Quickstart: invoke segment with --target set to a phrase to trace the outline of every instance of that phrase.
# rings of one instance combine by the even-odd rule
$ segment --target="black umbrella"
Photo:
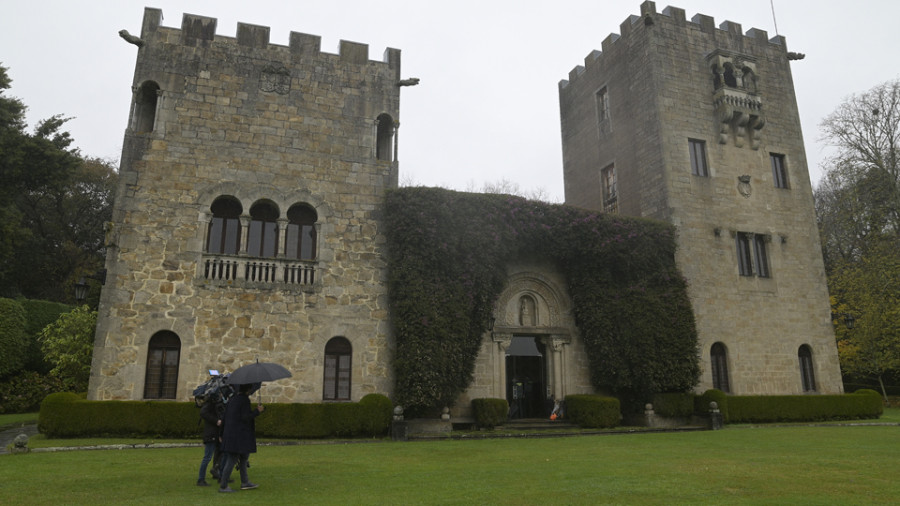
[[[268,381],[272,381],[293,376],[286,368],[278,364],[261,362],[257,360],[255,363],[248,364],[241,367],[232,372],[226,380],[228,384],[236,385],[247,384],[257,384]]]

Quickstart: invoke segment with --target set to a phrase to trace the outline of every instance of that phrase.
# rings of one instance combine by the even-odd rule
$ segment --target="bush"
[[[708,415],[710,410],[710,402],[716,402],[719,410],[723,417],[724,424],[729,422],[728,407],[728,395],[722,391],[717,389],[710,389],[703,393],[702,395],[695,397],[695,413],[704,416]]]
[[[729,396],[728,401],[728,415],[730,423],[807,422],[814,421],[879,418],[883,412],[882,398],[878,393],[870,390],[862,390],[852,394],[807,396],[803,395],[769,396]]]
[[[620,403],[618,399],[614,398],[595,395],[569,395],[565,397],[566,417],[584,428],[606,428],[618,426],[621,419]]]
[[[508,402],[504,399],[494,398],[480,398],[472,400],[473,415],[478,426],[487,428],[491,428],[504,423],[507,419],[509,408]]]
[[[22,369],[25,365],[27,352],[26,327],[26,314],[24,308],[15,300],[0,297],[0,351],[0,379],[8,378]]]
[[[378,394],[368,394],[359,401],[359,417],[361,421],[362,434],[374,437],[386,434],[389,429],[391,424],[393,407],[390,399],[384,395]]]
[[[44,360],[44,357],[39,339],[39,335],[44,328],[53,323],[63,314],[75,308],[66,304],[41,300],[33,300],[21,298],[16,300],[22,305],[26,313],[26,333],[27,347],[25,369],[46,374],[54,366]]]
[[[692,416],[694,412],[694,395],[690,393],[661,393],[653,396],[652,403],[655,413],[661,416],[671,418],[688,418]]]
[[[48,394],[64,391],[64,384],[57,378],[32,371],[24,371],[14,376],[5,382],[0,384],[0,414],[26,413],[37,412],[40,408],[41,403]]]

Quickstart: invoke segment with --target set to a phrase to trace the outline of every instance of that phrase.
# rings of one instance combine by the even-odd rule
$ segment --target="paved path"
[[[6,429],[0,432],[0,454],[4,454],[8,453],[7,446],[13,443],[13,440],[20,434],[25,434],[30,437],[39,433],[36,424],[28,424],[22,426]]]

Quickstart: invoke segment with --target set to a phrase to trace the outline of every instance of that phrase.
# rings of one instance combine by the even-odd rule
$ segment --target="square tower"
[[[714,388],[737,394],[841,393],[843,389],[832,325],[826,280],[790,64],[797,56],[789,52],[782,36],[769,39],[765,31],[752,29],[743,34],[741,25],[727,21],[716,27],[713,18],[698,14],[688,21],[682,9],[668,7],[659,14],[653,1],[641,4],[641,14],[632,16],[620,25],[620,34],[612,34],[559,84],[566,203],[601,211],[668,221],[677,227],[679,248],[676,260],[688,282],[697,323],[703,372],[698,391]]]
[[[122,32],[123,39],[138,46],[129,125],[125,135],[117,194],[108,234],[107,281],[101,297],[89,399],[190,399],[193,388],[207,379],[210,368],[224,373],[255,360],[284,364],[295,376],[265,388],[271,402],[318,402],[324,400],[357,400],[369,392],[390,393],[394,380],[388,367],[392,347],[388,322],[380,214],[385,190],[397,186],[396,129],[399,124],[400,50],[386,49],[383,61],[369,61],[367,45],[342,41],[337,54],[321,52],[319,36],[291,32],[288,46],[270,44],[268,27],[238,23],[236,37],[216,35],[216,19],[185,14],[180,29],[161,26],[162,11],[147,8],[139,38]]]

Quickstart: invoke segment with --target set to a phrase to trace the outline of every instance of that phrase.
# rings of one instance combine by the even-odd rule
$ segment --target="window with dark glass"
[[[603,191],[603,204],[604,212],[611,213],[618,213],[617,198],[617,179],[616,170],[614,165],[610,165],[601,171],[601,175]]]
[[[705,148],[705,141],[692,139],[689,139],[689,145],[691,169],[693,175],[704,177],[708,177],[709,173]]]
[[[242,212],[242,205],[234,197],[218,197],[211,206],[212,217],[209,224],[207,247],[207,253],[237,255],[239,250],[241,231],[239,218]]]
[[[393,148],[394,120],[389,114],[381,114],[376,118],[377,128],[376,151],[376,157],[378,160],[391,161],[393,157]]]
[[[176,399],[177,383],[180,353],[180,340],[176,334],[170,331],[160,331],[153,335],[149,340],[145,380],[144,399]]]
[[[769,278],[769,273],[768,260],[766,246],[766,236],[761,234],[754,234],[753,238],[755,259],[756,273],[759,277]]]
[[[727,351],[725,347],[720,341],[712,345],[710,353],[711,365],[711,370],[713,378],[713,388],[729,393],[730,389],[729,380],[727,360]]]
[[[250,210],[250,216],[251,218],[248,233],[248,255],[258,257],[275,257],[277,249],[278,237],[278,228],[277,224],[278,210],[272,202],[262,201],[254,204]]]
[[[604,86],[596,92],[596,100],[598,115],[598,121],[602,123],[603,122],[609,119],[609,97],[607,87]]]
[[[738,232],[736,235],[736,247],[738,262],[739,272],[741,276],[752,276],[753,274],[751,246],[751,234],[743,232]]]
[[[802,345],[798,352],[803,392],[812,392],[817,391],[812,358],[812,351],[808,345]]]
[[[317,218],[316,210],[305,204],[299,204],[291,207],[288,211],[287,216],[289,221],[286,231],[285,254],[288,259],[314,260],[316,256],[316,245],[317,235],[315,225]]]
[[[160,86],[152,81],[143,82],[135,95],[134,100],[132,120],[132,129],[137,133],[143,133],[152,132],[155,127],[157,109]]]
[[[789,188],[788,180],[785,165],[785,159],[784,155],[772,153],[770,154],[770,158],[773,176],[773,182],[775,187],[785,189]]]
[[[351,366],[352,348],[350,343],[345,337],[334,337],[328,341],[325,347],[323,394],[323,400],[350,400],[351,380]]]

